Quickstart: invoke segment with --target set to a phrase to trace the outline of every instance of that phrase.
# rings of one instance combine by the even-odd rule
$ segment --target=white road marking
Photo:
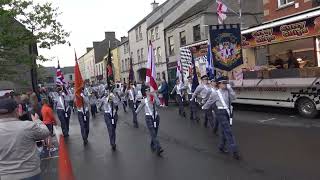
[[[269,121],[276,120],[276,118],[269,118],[271,119],[263,120],[259,120],[260,123],[268,122]]]

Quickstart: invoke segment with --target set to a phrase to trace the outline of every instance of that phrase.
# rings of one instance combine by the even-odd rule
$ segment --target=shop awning
[[[271,28],[285,24],[289,24],[290,23],[299,21],[314,17],[320,15],[320,10],[318,10],[310,12],[295,16],[291,17],[281,20],[275,22],[271,22],[267,24],[265,24],[255,27],[244,30],[242,30],[241,34],[246,34],[257,31],[265,29]]]

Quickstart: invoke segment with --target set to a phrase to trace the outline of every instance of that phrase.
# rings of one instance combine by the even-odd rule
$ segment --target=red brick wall
[[[303,11],[307,10],[313,7],[313,0],[295,0],[295,3],[299,3],[299,8],[295,8],[295,4],[286,7],[280,8],[278,8],[278,0],[263,0],[264,2],[264,21],[268,21],[276,19],[293,14]]]

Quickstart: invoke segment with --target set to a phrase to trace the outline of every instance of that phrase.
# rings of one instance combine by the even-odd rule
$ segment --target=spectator
[[[30,116],[31,117],[29,113],[29,106],[30,108],[29,100],[28,96],[26,94],[22,94],[20,98],[19,109],[20,110],[19,115],[20,113],[19,119],[23,121],[28,121],[28,120],[32,121],[31,120]]]
[[[47,127],[50,132],[50,136],[46,139],[47,150],[48,148],[49,153],[49,155],[51,151],[55,151],[55,148],[52,147],[52,142],[53,130],[53,126],[56,125],[56,121],[52,108],[51,108],[47,99],[43,98],[42,101],[43,107],[42,105],[41,111],[43,118],[43,122]]]
[[[288,69],[295,68],[299,68],[299,64],[296,57],[295,58],[292,50],[288,50],[287,52],[288,60]]]
[[[159,84],[158,86],[158,90],[159,94],[158,96],[160,100],[160,106],[163,107],[165,106],[165,101],[162,93],[159,92],[161,90],[162,84]]]
[[[278,69],[284,69],[284,64],[283,60],[278,56],[280,55],[276,55],[275,61],[274,62],[274,66]]]
[[[37,114],[31,116],[33,121],[21,121],[17,118],[19,117],[18,110],[16,102],[12,99],[5,98],[0,101],[0,146],[0,179],[3,180],[26,179],[31,180],[40,180],[40,158],[38,154],[38,150],[36,148],[36,141],[41,140],[47,138],[50,134],[47,128],[39,119]]]
[[[159,89],[159,93],[161,93],[163,95],[164,101],[165,106],[168,106],[169,94],[169,90],[168,83],[167,83],[165,78],[163,76],[163,80],[161,84],[161,88]]]
[[[42,119],[43,121],[42,117],[41,110],[41,103],[39,103],[38,98],[36,94],[37,93],[32,93],[30,96],[30,104],[29,113],[32,114],[38,114],[41,121]]]

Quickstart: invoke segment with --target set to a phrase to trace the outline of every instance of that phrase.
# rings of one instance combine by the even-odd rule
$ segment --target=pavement
[[[187,118],[179,117],[175,106],[161,109],[160,114],[161,118],[160,122],[159,137],[160,142],[165,151],[162,157],[158,157],[150,151],[150,138],[142,113],[138,115],[140,129],[133,128],[131,113],[124,113],[120,107],[117,131],[117,151],[113,152],[110,146],[106,126],[103,119],[103,114],[99,114],[95,119],[91,119],[89,141],[88,146],[83,146],[79,124],[75,114],[71,118],[70,136],[66,141],[75,177],[79,180],[100,180],[111,179],[124,180],[128,179],[151,180],[178,180],[182,179],[217,180],[293,180],[297,179],[316,180],[320,179],[320,174],[318,166],[320,161],[320,145],[319,141],[320,133],[320,119],[302,119],[295,111],[279,108],[272,108],[238,105],[235,112],[233,130],[243,159],[239,161],[233,160],[231,156],[221,154],[217,151],[218,137],[213,134],[212,129],[203,127],[203,121],[199,124],[192,122]],[[42,177],[46,180],[52,180],[57,179],[57,158],[42,160]]]

